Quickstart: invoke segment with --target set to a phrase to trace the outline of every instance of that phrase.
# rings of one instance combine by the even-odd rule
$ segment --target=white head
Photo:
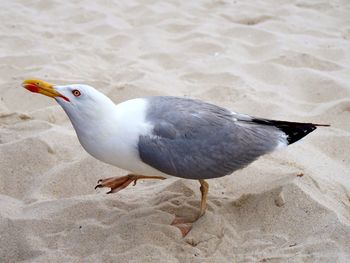
[[[40,80],[27,80],[23,82],[22,86],[32,92],[39,93],[54,98],[66,112],[76,130],[78,129],[78,123],[92,123],[95,125],[99,122],[104,121],[105,116],[109,116],[104,113],[111,111],[116,105],[106,96],[92,87],[87,85],[80,84],[62,85],[53,85]],[[79,125],[80,129],[83,127]]]

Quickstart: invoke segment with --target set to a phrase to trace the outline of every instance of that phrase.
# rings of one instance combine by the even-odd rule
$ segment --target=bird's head
[[[31,92],[38,93],[54,98],[61,106],[65,111],[73,123],[88,120],[101,119],[101,117],[106,110],[108,111],[116,105],[106,96],[92,87],[87,85],[80,84],[60,85],[54,85],[41,80],[30,79],[23,82],[22,86]]]

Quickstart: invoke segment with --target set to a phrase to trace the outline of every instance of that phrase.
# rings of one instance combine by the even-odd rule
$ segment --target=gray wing
[[[223,108],[196,100],[172,97],[148,97],[149,106],[146,117],[154,126],[153,135],[139,137],[138,148],[141,160],[151,166],[167,174],[188,179],[206,179],[224,176],[244,167],[262,155],[275,149],[282,135],[281,131],[275,127],[256,124],[250,121],[250,116],[235,114]]]

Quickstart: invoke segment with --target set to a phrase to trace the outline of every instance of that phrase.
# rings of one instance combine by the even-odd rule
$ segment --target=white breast
[[[102,122],[100,121],[91,127],[87,127],[77,133],[79,140],[86,151],[96,158],[102,161],[116,166],[136,174],[149,175],[164,175],[164,174],[141,161],[138,151],[138,144],[139,136],[151,134],[153,127],[151,124],[146,121],[147,100],[143,99],[134,99],[116,105],[110,113],[110,117],[106,120]],[[89,122],[93,125],[93,120]]]

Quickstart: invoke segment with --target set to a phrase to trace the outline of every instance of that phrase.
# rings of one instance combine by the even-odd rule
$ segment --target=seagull
[[[23,82],[22,86],[31,92],[38,93],[54,98],[67,114],[75,130],[80,143],[87,152],[97,159],[108,164],[116,166],[129,172],[126,176],[105,178],[98,181],[96,188],[106,187],[112,189],[107,193],[115,193],[140,179],[165,179],[173,176],[187,179],[198,180],[200,184],[201,199],[198,217],[192,222],[176,216],[172,224],[180,229],[183,237],[189,232],[193,223],[205,213],[209,186],[206,180],[225,176],[245,167],[261,156],[294,143],[316,129],[317,126],[330,126],[321,124],[289,122],[259,118],[235,112],[203,101],[186,98],[166,96],[155,96],[133,99],[117,104],[91,86],[82,84],[54,85],[41,80],[31,79]]]

